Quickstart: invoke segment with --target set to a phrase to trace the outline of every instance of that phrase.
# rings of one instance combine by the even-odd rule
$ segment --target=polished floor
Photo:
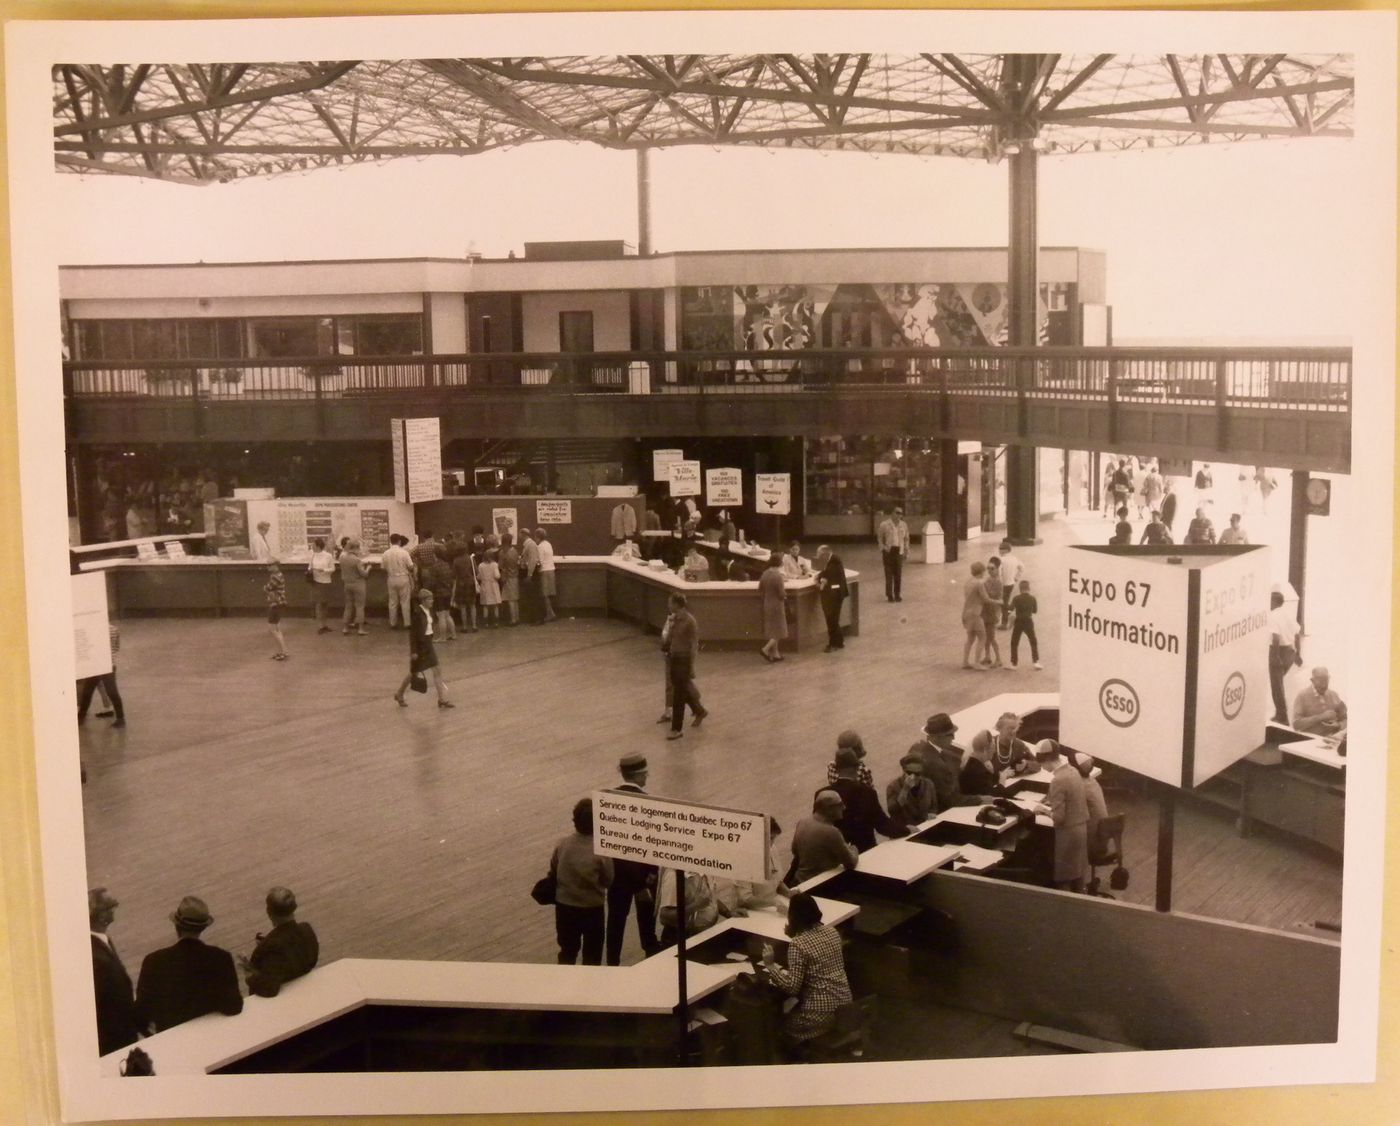
[[[125,622],[118,671],[129,717],[124,731],[90,715],[80,735],[88,883],[108,886],[121,902],[112,936],[134,972],[143,953],[172,940],[168,915],[183,894],[202,894],[216,919],[206,940],[245,953],[265,923],[261,900],[269,884],[289,884],[321,936],[323,961],[346,956],[548,962],[554,955],[552,913],[528,899],[577,797],[616,782],[615,763],[623,753],[642,751],[651,758],[651,793],[774,814],[788,831],[807,810],[841,730],[859,730],[881,789],[930,712],[958,710],[997,692],[1055,690],[1059,568],[1067,545],[1107,534],[1101,516],[1047,522],[1042,545],[1021,550],[1040,599],[1045,670],[962,671],[958,616],[965,565],[908,565],[903,603],[885,602],[873,547],[844,549],[847,564],[863,572],[862,631],[840,654],[803,653],[771,667],[750,651],[705,652],[697,674],[711,718],[673,744],[655,722],[663,701],[658,641],[625,623],[594,618],[483,632],[438,645],[456,709],[440,711],[429,694],[401,710],[390,698],[407,664],[407,638],[375,621],[367,637],[318,634],[307,619],[285,622],[291,659],[276,663],[266,625],[259,618],[134,619]],[[1177,824],[1176,910],[1282,928],[1341,917],[1340,860],[1274,833],[1239,839],[1227,815],[1186,805]],[[1130,900],[1151,903],[1157,830],[1151,805],[1121,794],[1129,819]],[[1340,652],[1345,639],[1310,638],[1312,660]],[[991,538],[973,543],[965,558],[982,558],[995,548]],[[639,956],[631,934],[625,960]]]

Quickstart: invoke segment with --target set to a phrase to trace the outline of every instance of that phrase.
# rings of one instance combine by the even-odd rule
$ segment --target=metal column
[[[639,147],[636,152],[637,207],[638,235],[637,251],[639,256],[644,257],[652,255],[650,191],[649,158],[649,148]]]

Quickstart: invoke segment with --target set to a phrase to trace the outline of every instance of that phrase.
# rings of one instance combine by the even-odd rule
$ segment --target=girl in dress
[[[500,569],[497,561],[498,551],[495,547],[488,547],[483,560],[477,567],[477,583],[481,607],[484,619],[483,625],[494,628],[499,622],[499,609],[501,602]]]

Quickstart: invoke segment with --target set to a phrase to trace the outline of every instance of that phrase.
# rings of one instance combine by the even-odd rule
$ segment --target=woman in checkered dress
[[[786,1015],[784,1032],[792,1041],[801,1042],[815,1038],[833,1027],[836,1010],[851,1001],[852,997],[845,971],[840,936],[834,928],[821,922],[820,908],[810,893],[800,892],[793,895],[789,905],[786,932],[791,939],[787,953],[787,966],[781,966],[774,960],[772,948],[765,945],[763,952],[764,967],[770,980],[783,991],[797,998],[799,1003]]]

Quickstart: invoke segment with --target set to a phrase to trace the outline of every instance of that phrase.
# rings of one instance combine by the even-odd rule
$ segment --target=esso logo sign
[[[1140,712],[1140,702],[1137,694],[1131,685],[1120,679],[1110,679],[1101,686],[1098,695],[1099,707],[1105,719],[1115,726],[1122,728],[1130,727],[1138,720]]]
[[[1223,686],[1221,698],[1221,710],[1226,720],[1232,720],[1240,714],[1246,695],[1246,683],[1241,673],[1237,671],[1231,673]]]

